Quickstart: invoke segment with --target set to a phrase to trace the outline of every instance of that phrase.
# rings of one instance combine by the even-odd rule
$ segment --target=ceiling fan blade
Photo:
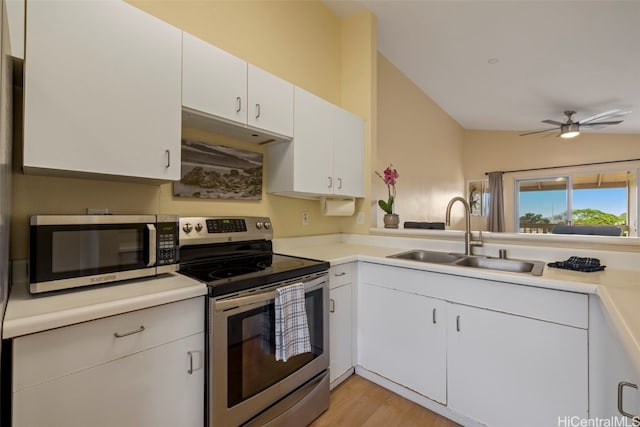
[[[542,123],[545,123],[557,126],[561,126],[565,124],[567,123],[565,123],[553,120],[543,120]]]
[[[596,122],[595,122],[585,123],[587,124],[580,123],[580,126],[583,127],[591,126],[606,125],[614,125],[619,124],[623,122],[622,120],[618,120],[618,121]]]
[[[591,122],[595,120],[613,118],[622,116],[631,113],[631,111],[624,111],[619,109],[615,109],[609,111],[603,112],[587,118],[583,119],[578,122],[581,124],[585,124]]]
[[[561,128],[559,128],[559,127],[557,128],[552,128],[543,130],[539,130],[527,132],[521,134],[518,136],[524,136],[529,135],[546,132],[553,131]]]

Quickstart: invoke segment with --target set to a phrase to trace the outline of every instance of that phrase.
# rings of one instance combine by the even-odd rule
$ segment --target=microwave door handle
[[[154,224],[147,224],[148,238],[148,261],[147,266],[151,267],[152,266],[156,265],[156,228]]]

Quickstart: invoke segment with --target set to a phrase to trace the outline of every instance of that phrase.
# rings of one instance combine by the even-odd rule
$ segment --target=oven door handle
[[[286,285],[281,285],[252,295],[237,297],[233,297],[216,301],[214,307],[216,311],[222,311],[263,302],[275,299],[276,293],[275,289]],[[327,274],[308,281],[301,281],[305,287],[305,293],[320,287],[323,283],[327,282]]]

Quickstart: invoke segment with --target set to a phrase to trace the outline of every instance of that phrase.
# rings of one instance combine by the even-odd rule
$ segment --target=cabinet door
[[[446,377],[447,373],[446,356],[445,301],[366,284],[359,286],[358,301],[358,364],[371,371],[443,404],[446,403]]]
[[[351,283],[331,290],[329,294],[330,302],[330,381],[332,382],[353,367],[352,358],[352,299],[351,295],[352,287]]]
[[[183,106],[202,112],[243,124],[247,123],[247,63],[236,57],[187,33],[183,33],[183,49],[182,102]]]
[[[294,151],[293,167],[294,171],[294,191],[321,194],[333,194],[334,183],[333,176],[333,112],[332,105],[326,101],[308,92],[296,87],[295,94],[294,138],[292,142]]]
[[[54,170],[66,173],[93,173],[167,180],[180,179],[181,88],[181,31],[122,1],[69,1],[43,0],[28,2],[26,14],[26,46],[24,100],[24,165],[26,170]]]
[[[517,425],[534,427],[558,425],[559,417],[571,417],[588,418],[588,397],[587,330],[455,304],[449,304],[448,309],[448,405],[455,411],[492,427],[511,427],[517,419]]]
[[[13,407],[12,418],[14,426],[82,427],[89,426],[144,426],[165,427],[184,426],[203,427],[204,420],[204,334],[200,333],[86,370],[13,393]]]
[[[255,66],[248,64],[248,115],[247,124],[254,127],[286,136],[293,136],[294,85]]]
[[[640,389],[632,387],[634,385],[640,388],[640,378],[628,353],[610,320],[605,316],[601,302],[598,297],[591,297],[589,311],[589,384],[590,414],[591,418],[610,419],[614,417],[622,417],[618,405],[618,398],[620,394],[623,411],[628,414],[640,417]],[[632,426],[632,418],[626,419],[627,424]],[[621,383],[626,385],[619,389]]]
[[[338,107],[334,107],[334,180],[336,181],[335,190],[336,194],[354,197],[364,197],[364,123],[362,119],[356,115],[342,109]]]

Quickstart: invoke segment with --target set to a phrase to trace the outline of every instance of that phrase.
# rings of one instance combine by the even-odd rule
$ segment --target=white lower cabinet
[[[447,342],[448,364],[448,405],[453,410],[489,426],[551,426],[562,425],[557,420],[576,416],[582,419],[588,418],[588,387],[587,330],[456,304],[448,304],[448,337]]]
[[[359,326],[358,345],[359,363],[369,370],[441,403],[446,403],[447,358],[445,316],[446,305],[444,301],[414,294],[372,285],[364,284],[359,290]]]
[[[588,296],[581,294],[361,262],[358,266],[358,365],[384,382],[389,380],[415,393],[416,402],[424,402],[420,395],[439,403],[429,407],[448,416],[460,416],[464,424],[481,425],[496,427],[529,426],[533,427],[562,425],[558,420],[585,419],[589,418]]]
[[[352,353],[353,343],[353,321],[352,294],[353,290],[352,281],[352,262],[332,267],[329,272],[330,276],[329,306],[330,316],[330,380],[332,388],[339,384],[344,378],[348,372],[352,372],[354,366]]]
[[[607,316],[599,298],[595,297],[590,299],[589,337],[590,349],[590,365],[589,369],[590,389],[590,418],[611,419],[615,416],[619,421],[619,425],[633,425],[633,417],[640,417],[640,378],[621,340]]]
[[[13,426],[48,426],[52,427],[119,426],[202,426],[204,422],[204,365],[203,342],[205,334],[201,333],[147,350],[17,392],[13,394]],[[196,365],[191,368],[190,351]]]
[[[351,283],[331,290],[329,294],[330,300],[330,381],[333,382],[353,367],[351,347],[352,345],[352,335],[351,330],[352,326],[351,317],[352,312],[351,307]]]
[[[196,298],[16,338],[13,342],[12,425],[17,427],[30,426],[67,427],[104,426],[167,426],[203,427],[204,421],[204,298]]]

